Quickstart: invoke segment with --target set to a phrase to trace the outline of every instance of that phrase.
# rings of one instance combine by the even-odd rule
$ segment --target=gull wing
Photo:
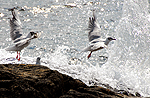
[[[92,45],[91,50],[94,51],[108,47],[102,42],[98,42],[93,44]]]
[[[30,42],[32,38],[25,38],[15,43],[17,47],[21,47],[28,46],[28,45]]]
[[[88,30],[89,30],[88,34],[89,42],[90,42],[95,39],[100,38],[100,27],[98,23],[96,22],[96,18],[93,10],[93,17],[91,18],[90,16],[89,21]]]
[[[10,19],[10,29],[11,27],[10,32],[10,36],[12,40],[15,40],[19,38],[20,40],[22,38],[22,34],[21,23],[18,15],[18,11],[17,13],[14,9],[11,9],[11,10],[13,17],[14,18]]]
[[[102,42],[95,42],[97,43],[93,43],[89,45],[89,46],[82,50],[82,52],[91,51],[96,51],[100,49],[106,48],[108,46],[106,45]]]
[[[91,51],[91,47],[93,47],[93,45],[89,45],[89,46],[83,49],[82,52]]]

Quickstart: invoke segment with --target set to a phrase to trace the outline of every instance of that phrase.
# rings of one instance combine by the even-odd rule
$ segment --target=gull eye
[[[109,37],[108,40],[112,40],[114,38]]]
[[[34,32],[30,32],[31,36],[35,34]]]

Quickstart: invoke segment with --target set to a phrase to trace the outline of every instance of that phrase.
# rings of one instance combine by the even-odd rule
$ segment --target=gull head
[[[105,45],[108,45],[110,41],[115,40],[117,39],[110,37],[108,37],[105,42]]]
[[[38,57],[36,61],[37,62],[35,63],[40,65],[40,59],[42,58]]]
[[[32,38],[38,38],[36,36],[38,35],[34,32],[30,32],[31,39]]]
[[[110,41],[115,40],[117,39],[110,37],[106,38]]]
[[[42,32],[36,32],[38,33],[32,32],[30,32],[31,36],[31,38],[39,38]]]

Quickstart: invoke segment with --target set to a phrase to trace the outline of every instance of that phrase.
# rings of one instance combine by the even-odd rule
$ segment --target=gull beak
[[[35,33],[34,36],[34,38],[37,38],[37,33]]]
[[[112,40],[116,40],[114,37]]]
[[[42,35],[40,34],[44,32],[43,31],[35,33],[34,38],[38,38]]]

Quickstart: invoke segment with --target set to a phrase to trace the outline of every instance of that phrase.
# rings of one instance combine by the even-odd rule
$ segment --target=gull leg
[[[92,52],[92,50],[88,56],[88,60],[91,56]]]
[[[18,50],[17,53],[16,59],[18,59]]]
[[[19,56],[18,61],[20,61],[20,53],[19,51]]]

